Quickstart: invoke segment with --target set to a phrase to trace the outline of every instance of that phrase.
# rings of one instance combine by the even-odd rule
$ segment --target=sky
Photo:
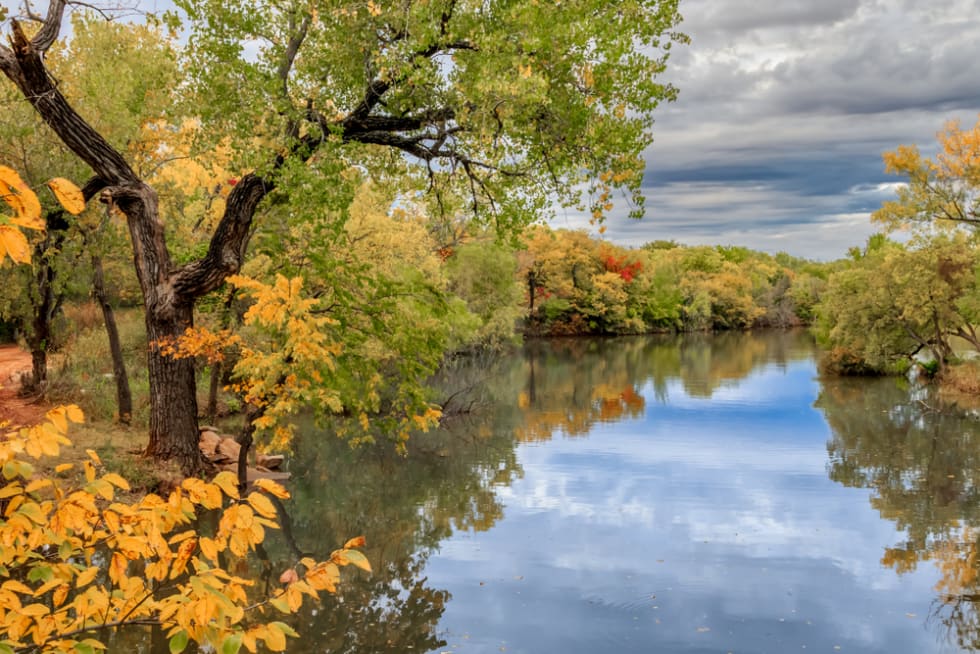
[[[975,76],[980,53],[980,0],[681,0],[682,29],[693,41],[672,54],[665,77],[681,90],[677,101],[659,108],[652,146],[646,151],[646,217],[638,222],[627,219],[625,206],[616,208],[607,223],[606,239],[635,246],[656,239],[673,239],[686,244],[732,244],[823,260],[838,258],[875,231],[868,214],[893,196],[899,178],[885,174],[881,154],[901,144],[917,144],[925,153],[935,150],[935,135],[949,119],[959,119],[964,127],[973,127],[980,110],[980,87]],[[586,218],[563,212],[553,223],[556,227],[588,227]]]
[[[646,217],[638,222],[627,218],[627,203],[619,202],[606,224],[605,238],[634,247],[655,239],[672,239],[685,244],[739,245],[822,260],[843,257],[849,247],[860,245],[877,229],[870,222],[870,212],[892,197],[901,179],[885,174],[881,154],[901,144],[917,144],[926,154],[935,150],[935,135],[950,118],[972,127],[980,112],[980,88],[975,75],[980,53],[980,0],[681,0],[682,28],[692,42],[673,51],[664,79],[680,89],[679,99],[658,109],[652,146],[645,152]],[[563,209],[551,223],[556,227],[592,229],[586,216]],[[155,11],[172,8],[169,0],[138,0],[141,10]]]

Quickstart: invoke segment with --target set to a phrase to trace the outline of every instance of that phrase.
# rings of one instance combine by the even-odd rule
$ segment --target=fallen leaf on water
[[[709,632],[711,628],[707,627],[699,627],[695,630],[699,633]]]

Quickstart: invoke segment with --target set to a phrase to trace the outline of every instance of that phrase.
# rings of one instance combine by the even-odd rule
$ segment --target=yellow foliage
[[[82,637],[127,624],[159,624],[171,639],[170,650],[178,653],[191,640],[224,651],[239,642],[254,653],[260,642],[271,651],[283,651],[286,637],[298,635],[282,622],[267,622],[257,613],[266,604],[292,612],[299,610],[305,596],[316,599],[319,591],[333,592],[339,582],[338,565],[352,565],[370,571],[366,557],[352,548],[364,545],[363,538],[352,539],[323,562],[304,559],[307,574],[263,600],[248,596],[253,582],[227,573],[230,558],[243,557],[263,541],[267,529],[277,528],[275,507],[264,493],[283,498],[289,494],[276,482],[261,481],[242,503],[233,474],[222,473],[211,482],[188,478],[166,498],[151,494],[130,503],[115,498],[115,490],[130,487],[119,474],[97,474],[94,451],[85,468],[90,472],[81,488],[63,487],[58,479],[32,479],[33,466],[29,461],[58,455],[70,423],[82,421],[81,411],[73,405],[50,410],[43,424],[6,433],[0,441],[0,466],[5,480],[0,492],[4,510],[0,532],[0,650],[27,648],[42,652],[85,651],[105,648],[97,639]],[[196,532],[198,510],[223,509],[217,532],[211,539]],[[107,547],[111,555],[97,554]]]
[[[28,263],[30,260],[30,250],[28,242],[25,236],[18,230],[8,225],[0,225],[0,263],[8,256],[16,263]]]

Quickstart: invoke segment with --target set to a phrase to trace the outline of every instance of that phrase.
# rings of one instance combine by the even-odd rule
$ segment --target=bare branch
[[[305,13],[298,30],[295,34],[291,36],[288,43],[281,63],[277,71],[277,76],[281,80],[283,96],[288,98],[288,77],[300,48],[307,35],[312,20],[310,13]],[[293,22],[290,18],[291,27]]]
[[[52,0],[49,4],[47,17],[43,21],[42,27],[37,33],[32,40],[32,44],[35,49],[40,52],[46,52],[58,37],[60,33],[64,11],[66,4],[65,0]]]

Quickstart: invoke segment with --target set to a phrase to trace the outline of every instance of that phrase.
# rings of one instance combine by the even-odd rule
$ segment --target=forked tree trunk
[[[93,169],[96,176],[85,185],[86,200],[101,190],[101,200],[126,215],[132,244],[134,262],[144,302],[149,343],[148,362],[151,409],[149,443],[145,451],[151,457],[178,460],[186,474],[199,474],[206,466],[198,445],[196,385],[193,360],[163,357],[158,344],[179,337],[193,322],[193,309],[197,299],[221,286],[228,276],[240,270],[257,206],[274,186],[274,180],[251,173],[243,176],[229,194],[223,215],[212,236],[206,256],[181,266],[174,265],[168,252],[155,192],[139,177],[123,156],[69,104],[47,71],[42,57],[59,35],[67,0],[50,0],[47,14],[39,30],[29,37],[17,20],[11,19],[12,34],[9,48],[0,43],[0,72],[7,76],[69,149]],[[414,134],[427,124],[442,125],[454,115],[446,109],[400,118],[371,116],[392,83],[376,78],[368,83],[362,100],[336,127],[342,131],[344,140],[390,146],[431,161],[433,154],[421,146]],[[290,145],[271,162],[274,171],[292,157],[308,158],[323,140],[315,131],[298,138],[300,124],[292,122],[285,131]],[[291,38],[278,75],[285,84],[299,48],[305,38],[307,22]],[[431,58],[446,50],[438,46],[420,50],[416,56]],[[329,121],[310,108],[309,119],[322,128]]]

